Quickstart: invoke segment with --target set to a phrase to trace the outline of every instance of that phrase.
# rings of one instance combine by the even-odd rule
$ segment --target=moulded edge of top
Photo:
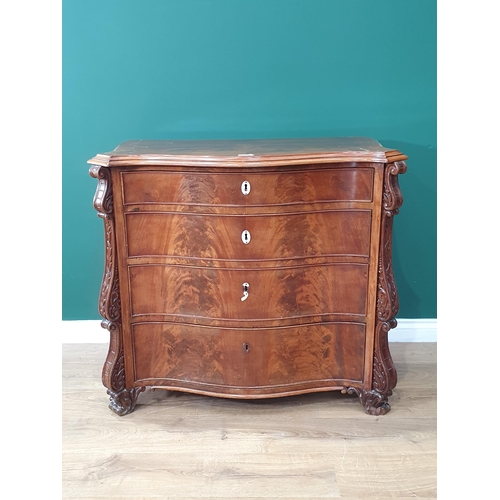
[[[397,150],[384,148],[374,140],[366,139],[380,147],[376,149],[366,149],[360,148],[353,150],[346,149],[298,152],[244,153],[244,148],[240,151],[234,148],[226,149],[223,153],[215,147],[213,151],[197,151],[193,147],[198,141],[128,141],[123,143],[110,153],[98,154],[88,161],[89,164],[107,167],[122,166],[133,166],[146,165],[227,167],[264,166],[270,166],[351,162],[366,162],[389,163],[406,160],[408,157]],[[180,154],[178,150],[174,153],[154,151],[149,154],[140,150],[147,149],[147,145],[157,145],[162,142],[172,145],[181,144],[189,144],[192,149],[187,149]],[[202,141],[205,146],[210,144],[217,145],[232,146],[232,141]],[[239,145],[246,144],[245,141],[238,141]],[[260,144],[266,144],[263,140]],[[306,140],[303,144],[308,144]]]

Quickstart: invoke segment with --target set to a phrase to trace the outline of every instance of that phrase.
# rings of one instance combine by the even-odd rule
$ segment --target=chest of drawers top
[[[97,155],[88,162],[92,164],[109,167],[116,166],[153,165],[237,167],[283,165],[293,165],[335,162],[376,162],[389,163],[407,159],[407,156],[396,150],[383,147],[374,139],[363,137],[329,137],[325,138],[275,139],[215,140],[144,140],[126,141],[111,152]]]

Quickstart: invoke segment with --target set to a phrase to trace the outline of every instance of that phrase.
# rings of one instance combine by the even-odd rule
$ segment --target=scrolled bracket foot
[[[360,389],[349,387],[351,388],[344,388],[341,393],[356,394],[359,398],[362,407],[367,414],[376,416],[380,415],[384,415],[389,412],[391,408],[387,398],[393,393],[390,390],[387,394],[383,394],[376,390],[367,391]]]
[[[114,392],[108,389],[107,393],[110,397],[109,408],[118,415],[121,416],[127,415],[133,411],[136,405],[139,393],[143,392],[145,389],[145,387],[135,387],[130,389],[124,389],[118,392]]]
[[[360,397],[360,401],[363,408],[366,413],[370,415],[384,415],[389,412],[391,408],[388,402],[388,396],[391,394],[382,394],[377,391],[373,390],[371,391],[361,391]]]

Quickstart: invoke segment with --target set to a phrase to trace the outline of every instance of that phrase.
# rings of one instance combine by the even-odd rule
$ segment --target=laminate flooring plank
[[[333,392],[253,401],[239,401],[159,390],[141,393],[135,412],[120,418],[107,408],[108,398],[99,378],[107,350],[104,344],[69,344],[63,347],[62,419],[63,423],[62,456],[63,498],[95,499],[99,498],[132,499],[167,498],[171,500],[193,498],[227,499],[302,498],[384,499],[393,498],[436,499],[436,344],[391,344],[390,348],[398,371],[398,385],[389,399],[393,409],[385,416],[376,417],[365,415],[356,397]]]
[[[87,457],[71,453],[67,458],[71,471],[67,476],[66,496],[70,498],[72,490],[76,493],[92,494],[97,484],[103,494],[110,498],[117,493],[115,487],[120,486],[119,494],[132,499],[142,495],[150,497],[158,496],[201,497],[245,498],[253,496],[264,498],[279,498],[283,496],[307,497],[311,493],[317,498],[340,498],[334,470],[334,453],[295,450],[285,455],[280,451],[273,453],[247,448],[244,443],[226,443],[215,447],[199,450],[188,447],[189,460],[182,460],[178,453],[149,453],[95,454],[89,462]],[[73,490],[72,483],[78,486]]]
[[[161,453],[167,445],[170,453],[184,450],[186,446],[194,442],[200,449],[227,440],[232,442],[253,443],[261,450],[263,443],[282,441],[305,443],[310,442],[324,451],[328,451],[328,447],[338,442],[342,445],[353,440],[369,443],[386,440],[391,446],[417,443],[434,445],[435,426],[433,422],[423,421],[413,418],[408,421],[392,421],[382,425],[371,424],[357,420],[313,419],[308,422],[293,422],[271,423],[263,430],[262,420],[241,424],[237,422],[233,424],[221,421],[218,427],[211,425],[203,426],[205,419],[199,419],[166,419],[161,423],[142,423],[140,427],[131,423],[112,428],[105,419],[96,419],[91,422],[79,420],[79,428],[71,432],[70,439],[63,443],[63,452],[93,453],[97,451],[108,451],[118,453],[122,450],[125,442],[128,452],[138,453],[145,451]],[[321,448],[327,442],[325,449]]]

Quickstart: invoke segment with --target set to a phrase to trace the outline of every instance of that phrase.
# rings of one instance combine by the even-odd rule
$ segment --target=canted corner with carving
[[[105,244],[105,263],[98,304],[99,312],[103,319],[101,326],[109,331],[110,335],[109,349],[102,373],[102,381],[110,398],[110,408],[119,415],[124,415],[131,412],[135,407],[138,395],[145,388],[134,388],[126,389],[125,384],[125,377],[123,344],[121,324],[121,309],[119,287],[118,268],[116,256],[115,235],[115,228],[111,182],[111,177],[109,169],[96,165],[92,165],[89,170],[90,176],[99,179],[93,202],[98,216],[104,220]]]
[[[368,414],[383,414],[390,410],[390,406],[387,401],[397,383],[397,372],[389,349],[388,338],[388,331],[397,326],[396,316],[399,310],[399,301],[392,263],[392,232],[394,215],[398,213],[403,201],[402,194],[399,186],[398,175],[406,172],[406,164],[403,160],[386,165],[384,176],[383,201],[382,210],[380,251],[378,265],[378,275],[376,309],[376,317],[372,379],[372,389],[363,398],[362,403]]]
[[[372,372],[371,391],[353,387],[344,387],[341,392],[357,395],[365,412],[371,415],[383,415],[390,411],[390,405],[388,399],[397,383],[397,372],[389,349],[388,336],[389,330],[397,326],[396,316],[399,309],[399,302],[392,264],[392,234],[393,218],[398,212],[403,202],[398,180],[398,175],[406,172],[406,164],[403,160],[386,165],[384,173],[383,199],[380,241],[380,251],[378,263],[378,274],[376,308],[376,318]]]
[[[121,316],[121,310],[119,294],[118,272],[116,259],[115,238],[115,233],[113,211],[113,203],[111,185],[111,178],[108,169],[92,165],[90,169],[90,175],[98,179],[98,184],[94,198],[94,206],[98,213],[98,216],[102,218],[104,222],[105,238],[105,263],[99,298],[99,313],[104,319],[102,326],[110,331],[112,338],[117,329],[119,334],[119,327]],[[112,329],[110,323],[115,326]]]

